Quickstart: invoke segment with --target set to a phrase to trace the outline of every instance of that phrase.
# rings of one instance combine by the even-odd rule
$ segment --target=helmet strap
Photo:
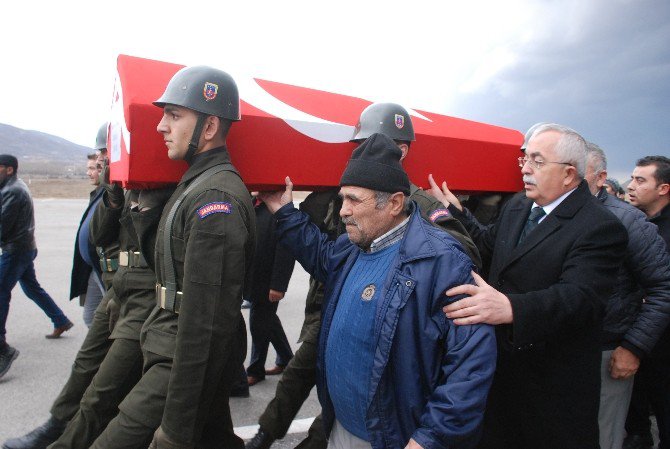
[[[196,152],[198,148],[200,138],[207,116],[202,113],[198,113],[198,116],[191,140],[188,147],[184,160],[190,165],[192,159]]]

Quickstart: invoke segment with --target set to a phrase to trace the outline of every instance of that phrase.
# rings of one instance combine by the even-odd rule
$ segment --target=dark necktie
[[[536,228],[539,223],[539,221],[546,213],[542,207],[534,207],[531,211],[525,225],[519,238],[518,245],[520,245],[531,232]]]

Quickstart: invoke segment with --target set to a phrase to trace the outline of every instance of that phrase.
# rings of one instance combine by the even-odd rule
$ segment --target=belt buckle
[[[119,265],[122,266],[129,266],[129,253],[126,251],[122,251],[120,252],[119,253]]]

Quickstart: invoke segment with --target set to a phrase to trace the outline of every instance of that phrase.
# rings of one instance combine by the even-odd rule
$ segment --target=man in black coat
[[[101,201],[104,189],[100,187],[99,177],[100,173],[97,163],[98,155],[94,153],[88,155],[87,162],[87,175],[94,189],[90,193],[89,203],[82,216],[75,239],[71,277],[70,300],[78,296],[81,304],[84,308],[83,318],[86,326],[90,328],[93,320],[93,315],[106,290],[102,280],[101,268],[96,250],[90,235],[90,223],[97,206]]]
[[[650,431],[649,404],[653,410],[658,424],[660,444],[658,449],[668,449],[670,445],[670,327],[668,327],[660,338],[649,357],[644,359],[636,376],[630,408],[626,425],[628,436],[624,447],[639,449],[651,448],[653,444]],[[648,156],[638,160],[628,187],[630,202],[645,213],[650,221],[656,225],[661,236],[670,251],[670,158],[663,156]]]
[[[293,356],[291,348],[279,318],[276,314],[280,300],[284,297],[294,266],[295,260],[285,248],[278,244],[274,231],[276,221],[267,207],[262,201],[257,198],[254,201],[254,209],[256,216],[256,247],[252,269],[252,280],[244,297],[251,302],[250,315],[250,331],[252,338],[252,348],[250,361],[247,371],[249,387],[264,379],[266,375],[280,374]],[[270,342],[274,346],[277,356],[275,367],[269,370],[264,369]]]
[[[585,140],[570,128],[546,123],[535,130],[519,163],[523,176],[525,194],[518,194],[506,204],[496,222],[490,227],[479,227],[470,214],[459,209],[457,201],[444,185],[442,192],[433,181],[432,191],[446,203],[453,215],[462,220],[479,249],[485,264],[490,263],[488,284],[476,274],[477,285],[458,286],[446,292],[449,296],[464,294],[470,296],[443,308],[449,318],[458,325],[485,323],[497,325],[498,364],[487,406],[481,448],[513,448],[598,449],[598,413],[601,357],[599,337],[606,300],[609,296],[627,241],[626,231],[616,217],[604,209],[590,193],[584,180],[586,152]]]
[[[633,388],[634,378],[641,360],[649,356],[670,321],[670,258],[664,241],[658,234],[657,227],[648,221],[645,214],[633,206],[608,193],[604,187],[607,175],[607,163],[604,151],[592,143],[588,143],[586,177],[591,193],[611,212],[620,219],[627,231],[629,240],[626,250],[622,257],[623,262],[616,279],[616,287],[607,303],[601,340],[602,347],[601,386],[599,418],[601,449],[621,449],[625,434],[624,425]]]

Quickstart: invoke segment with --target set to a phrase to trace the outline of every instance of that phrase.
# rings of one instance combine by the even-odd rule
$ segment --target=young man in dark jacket
[[[626,415],[632,392],[634,377],[643,358],[649,356],[670,321],[670,255],[656,228],[639,209],[607,193],[604,187],[607,176],[607,165],[605,153],[595,144],[587,143],[586,179],[590,190],[607,209],[620,219],[628,233],[628,245],[623,256],[623,262],[616,279],[616,288],[607,303],[601,337],[602,347],[601,386],[599,415],[600,449],[621,449],[624,440]]]
[[[73,324],[64,314],[47,292],[39,284],[36,278],[34,263],[37,253],[34,231],[35,225],[32,197],[25,183],[17,177],[18,161],[13,155],[4,154],[0,156],[0,193],[2,197],[0,236],[0,246],[2,250],[0,257],[0,378],[6,373],[20,352],[6,343],[6,325],[12,290],[18,281],[25,294],[43,310],[53,323],[55,329],[46,338],[57,338],[65,331],[71,328]]]

